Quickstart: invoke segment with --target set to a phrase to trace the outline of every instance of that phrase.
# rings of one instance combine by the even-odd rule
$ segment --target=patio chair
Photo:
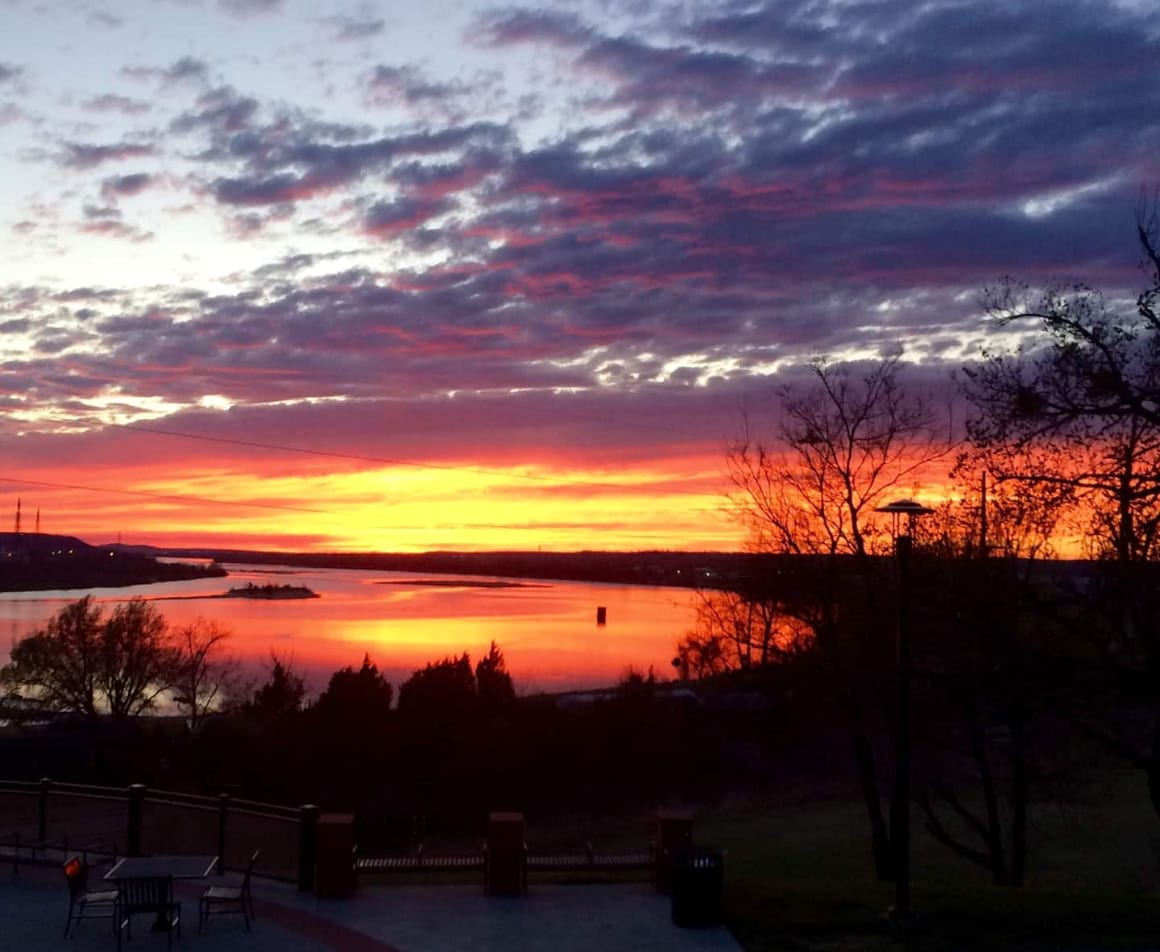
[[[250,931],[250,923],[254,916],[251,892],[251,880],[254,867],[260,855],[260,850],[255,850],[247,863],[241,886],[210,886],[206,888],[199,902],[199,932],[203,929],[209,916],[219,914],[242,914],[246,930]]]
[[[119,908],[119,890],[115,888],[90,891],[87,886],[89,867],[80,857],[74,855],[61,866],[69,888],[69,907],[64,934],[67,939],[74,921],[91,918],[105,918],[110,920],[111,929],[116,933]]]
[[[120,891],[119,910],[120,914],[117,928],[119,949],[121,930],[131,939],[132,915],[145,913],[154,916],[154,923],[151,929],[155,931],[165,931],[167,936],[167,947],[171,947],[173,934],[181,935],[181,904],[173,899],[173,880],[169,877],[125,878]]]

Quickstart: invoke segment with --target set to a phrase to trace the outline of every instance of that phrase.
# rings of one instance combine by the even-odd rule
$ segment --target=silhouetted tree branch
[[[883,812],[871,730],[881,716],[883,668],[891,666],[892,613],[877,604],[877,581],[869,557],[877,527],[873,511],[894,490],[948,451],[935,429],[935,418],[928,399],[903,387],[901,354],[865,367],[815,360],[807,385],[783,387],[776,392],[780,417],[769,438],[758,435],[747,417],[742,435],[727,448],[726,464],[734,489],[731,500],[756,552],[798,555],[811,577],[790,596],[785,586],[775,586],[780,602],[753,605],[757,620],[726,599],[695,633],[707,643],[696,646],[701,657],[710,656],[708,645],[732,660],[754,638],[767,647],[766,659],[778,657],[768,652],[778,614],[792,622],[792,641],[799,648],[808,637],[845,718],[869,822],[876,875],[882,880],[892,876],[892,850]],[[716,626],[717,638],[706,637]]]

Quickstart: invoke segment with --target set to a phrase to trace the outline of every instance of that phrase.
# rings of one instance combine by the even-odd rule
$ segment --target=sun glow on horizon
[[[41,473],[24,485],[13,480],[0,493],[12,512],[17,498],[23,498],[26,512],[37,508],[46,515],[43,531],[77,536],[98,543],[120,536],[123,541],[176,546],[251,548],[284,551],[550,550],[739,549],[740,530],[724,513],[718,475],[708,468],[681,477],[643,467],[619,472],[558,470],[543,465],[496,468],[393,466],[325,472],[319,462],[293,474],[274,467],[261,474],[240,474],[225,466],[157,472],[144,464],[117,471],[117,479],[88,477],[87,488],[58,473]]]

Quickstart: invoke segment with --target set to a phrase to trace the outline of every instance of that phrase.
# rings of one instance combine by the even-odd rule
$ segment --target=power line
[[[636,486],[581,480],[564,480],[544,474],[507,471],[457,464],[444,464],[323,450],[299,446],[183,432],[136,424],[106,423],[107,427],[175,438],[360,462],[409,467],[424,470],[471,473],[506,479],[518,479],[541,483],[631,493]],[[225,506],[317,514],[332,514],[328,510],[271,503],[258,503],[181,494],[156,492],[6,477],[0,477],[0,482],[41,487],[160,499],[214,506]],[[667,492],[671,495],[705,496],[700,490],[672,488]]]
[[[553,481],[550,477],[533,474],[515,474],[478,467],[450,464],[441,464],[386,457],[380,457],[333,451],[327,451],[298,446],[182,432],[134,424],[107,423],[107,426],[128,430],[172,437],[253,448],[297,453],[307,455],[323,457],[445,471],[463,471],[492,476],[519,476],[523,478]]]
[[[258,503],[216,499],[194,496],[153,492],[142,490],[117,489],[76,484],[71,484],[6,477],[0,477],[0,482],[59,489],[67,489],[103,493],[172,500],[184,502],[192,502],[217,506],[228,505],[233,506],[308,513],[329,514],[326,510],[269,503]]]
[[[127,430],[170,437],[284,452],[289,452],[312,456],[448,472],[462,472],[508,479],[520,479],[537,482],[616,491],[625,491],[634,488],[621,484],[582,480],[565,480],[542,474],[506,471],[459,464],[443,464],[389,457],[382,457],[322,450],[307,447],[189,433],[136,424],[107,423],[106,426]],[[704,492],[678,489],[670,491],[677,495],[703,496]]]

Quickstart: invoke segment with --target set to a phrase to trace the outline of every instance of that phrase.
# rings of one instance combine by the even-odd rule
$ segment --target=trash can
[[[692,848],[675,852],[671,868],[671,917],[675,925],[686,928],[709,928],[722,925],[724,920],[724,864],[722,850],[707,848]]]

